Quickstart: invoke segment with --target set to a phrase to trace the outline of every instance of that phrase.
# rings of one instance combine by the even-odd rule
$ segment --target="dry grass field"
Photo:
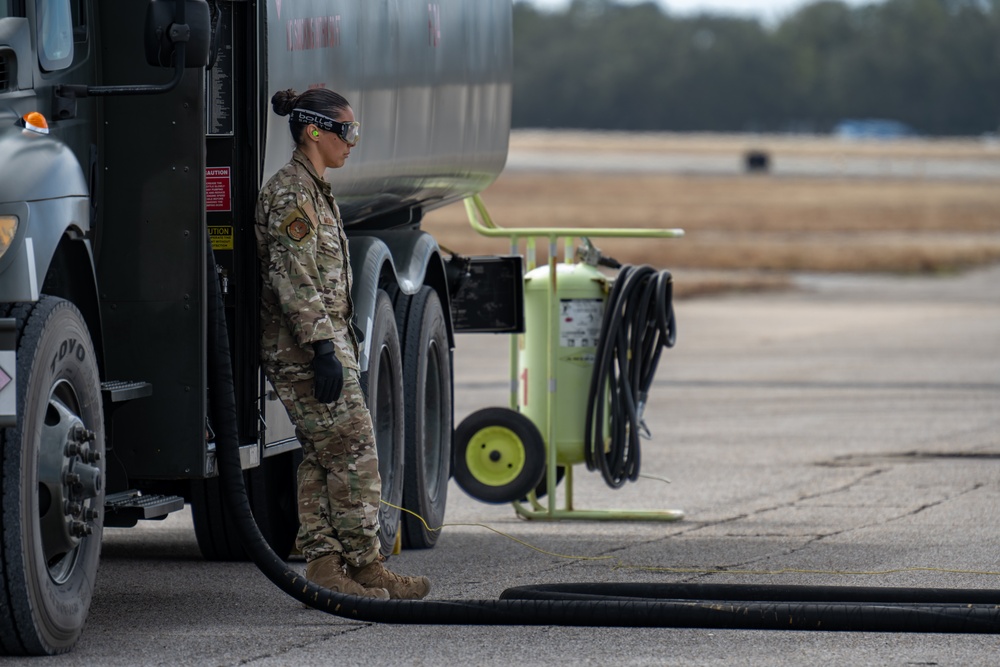
[[[680,296],[721,289],[758,288],[785,284],[788,272],[951,272],[1000,261],[1000,181],[914,178],[779,177],[767,174],[718,175],[529,172],[506,170],[482,196],[495,223],[505,227],[557,226],[592,227],[684,228],[684,239],[596,240],[598,247],[621,262],[672,269]],[[765,149],[772,155],[857,155],[943,160],[1000,161],[1000,148],[980,140],[957,141],[842,142],[835,139],[690,135],[600,135],[528,132],[512,135],[511,155],[518,151],[558,151],[579,155],[581,160],[599,160],[602,152],[658,152],[677,155],[742,155],[749,149]],[[480,237],[470,227],[462,205],[453,205],[429,214],[424,225],[443,245],[462,254],[507,253],[507,241]]]

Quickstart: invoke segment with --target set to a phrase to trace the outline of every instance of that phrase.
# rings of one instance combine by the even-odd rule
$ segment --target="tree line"
[[[712,14],[685,17],[670,15],[653,2],[621,6],[613,0],[575,0],[562,12],[546,12],[520,1],[513,8],[514,98],[513,127],[585,128],[614,130],[828,132],[844,119],[873,118],[897,120],[926,135],[973,135],[997,131],[1000,124],[1000,0],[893,0],[853,7],[837,0],[821,0],[805,6],[772,26],[755,19]]]

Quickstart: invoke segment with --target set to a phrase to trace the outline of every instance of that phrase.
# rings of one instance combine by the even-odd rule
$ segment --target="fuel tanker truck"
[[[354,329],[361,343],[362,383],[373,418],[383,483],[382,540],[384,547],[432,548],[444,515],[449,477],[478,500],[513,503],[524,518],[676,520],[679,512],[576,511],[569,507],[572,465],[584,461],[614,487],[637,476],[641,407],[661,349],[674,344],[669,272],[623,266],[611,285],[594,268],[606,260],[587,249],[577,267],[554,263],[556,238],[593,235],[564,230],[510,230],[491,224],[478,195],[497,178],[506,161],[511,105],[511,8],[509,0],[0,0],[0,655],[47,655],[71,650],[82,631],[95,588],[104,528],[128,527],[190,506],[200,551],[209,559],[249,559],[279,588],[311,607],[358,621],[433,624],[574,625],[1000,633],[997,591],[668,583],[573,583],[512,587],[495,600],[377,600],[344,595],[315,586],[286,562],[297,528],[294,474],[301,451],[293,429],[259,368],[259,287],[253,220],[258,187],[287,160],[292,148],[287,126],[268,107],[274,91],[326,86],[346,95],[363,127],[348,167],[328,173],[344,217],[353,271]],[[511,332],[511,409],[483,408],[454,427],[452,353],[456,332]],[[487,235],[548,237],[549,271],[524,270],[519,255],[462,257],[443,250],[420,226],[428,211],[463,199],[473,227]],[[569,387],[589,384],[574,368],[593,358],[584,419],[557,420]],[[559,511],[552,500],[562,470],[568,508]],[[537,500],[548,490],[548,511]]]
[[[452,348],[457,331],[503,331],[518,327],[521,281],[491,278],[494,265],[510,276],[510,258],[446,256],[420,223],[428,211],[479,193],[497,177],[506,162],[511,107],[511,6],[509,0],[214,0],[0,0],[0,410],[2,457],[0,572],[0,655],[49,654],[70,650],[82,630],[95,586],[104,527],[128,527],[190,506],[200,551],[209,559],[242,559],[245,552],[221,499],[216,431],[211,415],[209,347],[221,329],[208,316],[213,297],[223,304],[234,389],[239,458],[253,515],[271,549],[287,557],[297,529],[295,471],[300,452],[293,428],[259,367],[259,284],[253,225],[256,195],[262,183],[289,158],[292,147],[286,121],[270,112],[269,98],[278,90],[328,87],[346,96],[362,124],[362,137],[346,169],[328,173],[345,221],[354,277],[352,294],[364,385],[375,426],[383,488],[382,544],[432,548],[445,510],[453,429]],[[427,525],[397,508],[404,507],[427,519]]]

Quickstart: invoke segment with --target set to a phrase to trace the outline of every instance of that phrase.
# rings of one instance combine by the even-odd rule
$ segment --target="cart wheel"
[[[454,477],[461,489],[474,498],[483,502],[500,504],[520,499],[539,484],[545,471],[546,451],[543,438],[535,424],[525,416],[510,409],[493,407],[479,410],[469,415],[456,429],[454,439]]]
[[[541,479],[534,489],[536,500],[540,500],[547,495],[548,488],[547,467],[543,470],[543,474]],[[556,483],[557,485],[564,479],[566,471],[566,466],[561,465],[556,468]],[[525,497],[520,500],[523,502],[527,502],[529,498]]]

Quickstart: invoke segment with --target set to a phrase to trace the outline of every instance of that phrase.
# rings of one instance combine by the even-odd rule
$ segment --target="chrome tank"
[[[261,65],[265,131],[262,179],[266,180],[289,159],[293,147],[286,117],[279,117],[269,108],[272,94],[288,87],[301,92],[311,87],[324,86],[346,96],[362,125],[362,135],[344,168],[326,171],[348,225],[392,214],[402,214],[394,219],[405,224],[408,210],[429,210],[485,189],[500,173],[506,161],[510,125],[512,50],[511,0],[267,0],[264,34],[267,40]]]

